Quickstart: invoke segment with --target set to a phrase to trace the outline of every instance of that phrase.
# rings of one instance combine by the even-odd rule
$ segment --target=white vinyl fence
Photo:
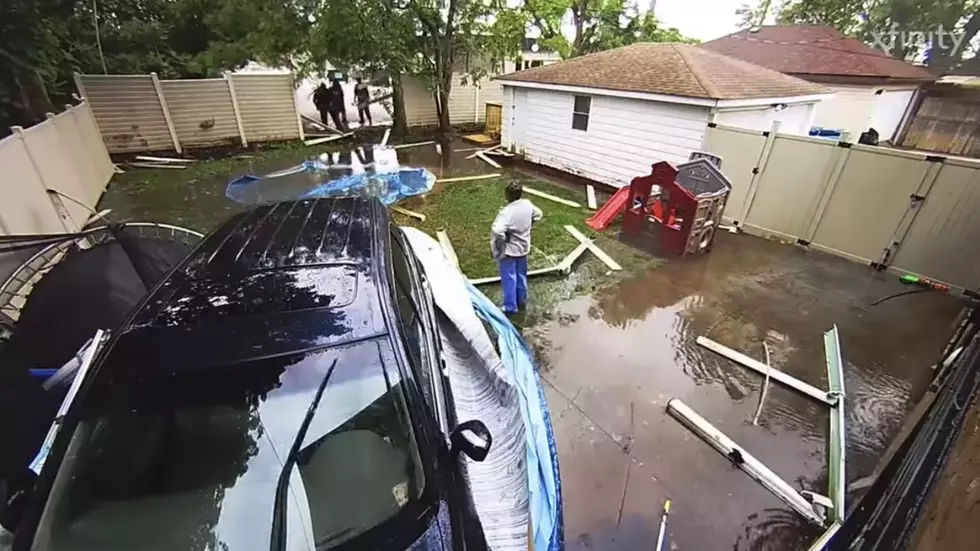
[[[80,95],[90,103],[109,153],[130,153],[165,150],[181,152],[185,148],[246,144],[250,142],[303,139],[303,130],[295,98],[293,75],[257,73],[225,74],[223,78],[203,79],[159,80],[155,73],[147,75],[75,75],[76,86]]]
[[[0,141],[0,166],[3,170],[3,199],[0,203],[0,232],[5,235],[73,232],[82,228],[92,213],[113,173],[113,165],[87,102],[83,102],[57,115],[48,114],[48,120],[28,128],[12,127],[13,133]]]
[[[980,230],[980,160],[929,155],[890,148],[861,145],[778,133],[778,123],[768,133],[710,124],[706,138],[707,150],[723,158],[722,169],[734,184],[724,217],[748,233],[779,238],[883,269],[929,277],[961,290],[976,291],[980,286],[980,257],[977,253]]]
[[[450,102],[449,115],[451,124],[481,123],[485,120],[486,103],[490,102],[503,103],[503,90],[500,82],[485,78],[475,82],[467,79],[467,84],[463,84],[463,76],[457,73],[453,78],[453,83],[450,93]],[[408,126],[433,126],[438,124],[435,99],[433,93],[427,89],[424,80],[406,75],[403,79],[403,84],[407,122]]]

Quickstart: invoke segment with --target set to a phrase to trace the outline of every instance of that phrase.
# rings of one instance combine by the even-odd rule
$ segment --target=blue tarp
[[[561,489],[557,452],[553,427],[543,388],[537,371],[534,366],[532,353],[518,332],[497,306],[471,284],[466,283],[473,308],[479,318],[490,325],[496,334],[501,359],[509,371],[519,390],[522,414],[527,434],[527,467],[530,498],[530,511],[534,532],[534,548],[538,550],[564,551]]]
[[[360,164],[356,171],[349,165],[326,164],[319,161],[306,161],[299,165],[263,176],[245,175],[230,182],[226,188],[226,196],[239,203],[252,205],[297,199],[358,195],[378,197],[384,204],[389,205],[407,197],[422,194],[431,190],[436,178],[430,171],[420,168],[394,167],[387,171],[365,170]]]

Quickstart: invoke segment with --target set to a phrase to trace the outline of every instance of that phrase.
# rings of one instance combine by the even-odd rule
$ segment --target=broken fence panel
[[[763,375],[768,371],[765,364],[700,335],[696,342],[700,345],[714,352]],[[832,398],[827,393],[776,369],[770,369],[771,378],[812,398],[831,406],[836,402],[836,398]]]
[[[678,399],[674,398],[667,402],[667,409],[670,414],[721,453],[730,459],[750,476],[758,481],[766,488],[809,521],[820,526],[824,526],[824,519],[814,511],[813,507],[801,494],[762,463]]]
[[[586,246],[591,252],[612,270],[617,271],[622,270],[622,267],[613,259],[601,249],[597,246],[576,228],[570,225],[565,225],[565,229],[582,244]]]
[[[824,343],[828,375],[829,395],[837,400],[835,404],[831,409],[828,448],[828,496],[834,504],[830,512],[830,520],[842,523],[846,508],[845,500],[846,496],[845,456],[846,448],[845,437],[846,431],[844,406],[845,392],[844,387],[843,366],[837,329],[836,324],[832,329],[824,333]]]

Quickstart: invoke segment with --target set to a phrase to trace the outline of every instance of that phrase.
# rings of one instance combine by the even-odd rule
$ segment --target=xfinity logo
[[[941,24],[935,31],[899,31],[897,23],[892,23],[890,30],[883,32],[872,32],[871,36],[876,46],[891,56],[897,45],[905,47],[913,46],[917,49],[922,49],[934,44],[943,50],[950,48],[958,51],[964,38],[964,34],[945,30]]]

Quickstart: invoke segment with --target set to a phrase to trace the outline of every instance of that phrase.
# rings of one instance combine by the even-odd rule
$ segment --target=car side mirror
[[[480,462],[484,460],[490,451],[492,443],[492,436],[484,423],[478,420],[470,420],[457,425],[450,436],[451,453],[455,458],[459,453],[463,453],[474,461]]]

